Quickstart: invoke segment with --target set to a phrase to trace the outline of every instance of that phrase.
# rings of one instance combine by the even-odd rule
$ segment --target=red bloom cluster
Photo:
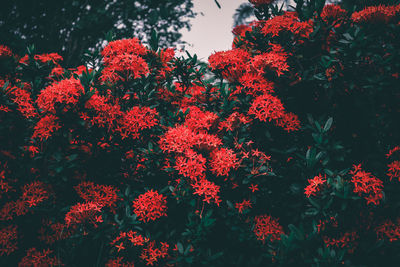
[[[150,190],[140,195],[134,200],[132,205],[134,213],[137,215],[139,220],[146,222],[153,221],[163,216],[167,216],[166,212],[167,208],[166,203],[166,197],[156,191]]]
[[[49,54],[45,54],[35,55],[34,58],[35,60],[40,61],[43,63],[46,63],[51,62],[55,64],[57,64],[63,60],[62,56],[56,53],[47,53]]]
[[[116,202],[120,199],[117,194],[118,190],[112,186],[101,185],[95,184],[92,182],[81,182],[80,184],[74,187],[78,194],[83,199],[87,202],[98,203],[98,205],[102,207],[105,206],[112,208],[116,206]]]
[[[361,196],[363,195],[366,200],[367,200],[367,204],[372,203],[378,205],[383,197],[383,182],[374,176],[370,173],[366,172],[361,169],[361,164],[359,165],[353,165],[353,169],[349,172],[352,176],[352,182],[354,186],[354,192]]]
[[[17,234],[17,226],[15,225],[10,225],[6,227],[5,227],[0,230],[0,256],[7,255],[9,255],[16,250],[17,250],[17,243],[18,239]]]
[[[13,87],[15,88],[12,88],[10,93],[12,101],[18,105],[18,109],[25,118],[29,118],[36,117],[37,115],[36,109],[33,105],[33,103],[30,92],[24,89],[17,87]]]
[[[133,78],[134,79],[147,75],[149,73],[149,69],[148,65],[142,56],[144,56],[147,52],[147,48],[143,46],[137,38],[133,38],[131,39],[124,39],[111,42],[105,47],[101,53],[102,54],[105,67],[102,72],[101,81],[106,82],[114,83],[118,81],[126,81]]]
[[[396,223],[392,223],[394,222],[390,220],[385,221],[381,224],[375,228],[376,233],[379,240],[384,239],[386,239],[392,242],[399,240],[400,240],[400,218],[398,218]]]
[[[274,72],[278,76],[280,76],[289,69],[289,65],[287,63],[287,54],[280,45],[276,44],[271,44],[272,48],[270,52],[268,52],[255,56],[251,59],[251,63],[250,67],[253,72],[260,74],[264,74],[268,70]]]
[[[135,139],[139,138],[139,132],[145,129],[149,129],[158,124],[158,120],[157,118],[158,114],[156,110],[148,107],[142,107],[136,106],[130,110],[124,113],[124,114],[119,122],[119,126],[118,126],[117,130],[121,132],[122,138],[133,137],[131,138]]]
[[[351,18],[354,23],[387,23],[391,21],[399,14],[400,10],[400,3],[399,5],[391,6],[380,5],[376,6],[369,6],[360,11],[356,12],[352,14]]]
[[[343,234],[338,238],[334,238],[325,236],[323,239],[327,247],[333,246],[339,248],[348,248],[349,253],[352,253],[355,249],[357,245],[358,244],[354,242],[358,239],[358,237],[357,233],[353,231],[354,232],[347,232]]]
[[[169,246],[167,243],[161,242],[161,247],[159,248],[155,247],[155,243],[154,241],[148,243],[146,248],[143,249],[141,254],[140,257],[143,261],[145,261],[147,266],[148,265],[153,266],[159,259],[164,258],[168,256],[168,252]]]
[[[31,248],[27,251],[27,255],[22,258],[18,265],[20,267],[28,267],[33,266],[31,267],[42,266],[58,266],[63,265],[60,261],[56,256],[52,256],[50,255],[54,252],[52,250],[48,249],[44,249],[43,251],[39,251],[35,248]]]
[[[394,161],[388,164],[388,171],[387,175],[389,176],[390,180],[394,179],[392,178],[399,179],[400,182],[400,161],[396,160],[398,161]]]
[[[246,210],[250,209],[252,206],[252,204],[250,200],[247,200],[245,199],[241,202],[239,202],[235,203],[235,208],[239,210],[238,211],[239,213],[243,213]]]
[[[285,233],[284,232],[282,226],[279,224],[277,219],[275,219],[268,215],[259,215],[254,218],[254,222],[255,222],[253,230],[257,238],[257,240],[261,240],[264,244],[266,240],[270,240],[272,242],[276,241],[281,239],[281,235]]]
[[[220,197],[219,196],[220,186],[216,185],[216,184],[205,179],[201,179],[192,184],[194,190],[193,194],[198,195],[203,197],[203,201],[209,203],[211,202],[209,201],[214,201],[218,206],[221,201]]]
[[[98,203],[94,202],[87,202],[85,203],[79,203],[71,207],[69,211],[66,215],[65,218],[65,222],[68,227],[69,227],[76,224],[82,224],[89,223],[94,225],[96,227],[97,223],[102,222],[101,211],[101,210],[103,206]]]
[[[265,22],[261,32],[265,35],[271,35],[272,37],[279,36],[283,32],[290,32],[296,36],[307,37],[311,33],[313,29],[311,21],[307,22],[303,22],[299,21],[298,17],[296,12],[292,12],[287,11],[283,15],[277,16]]]
[[[218,176],[227,176],[231,170],[238,168],[239,164],[239,162],[233,150],[226,148],[221,148],[213,151],[210,156],[211,159],[210,164],[211,168],[211,172]]]
[[[66,79],[59,82],[54,83],[42,90],[38,97],[37,102],[38,107],[44,111],[53,112],[53,114],[56,110],[57,105],[62,105],[64,111],[68,110],[68,106],[73,106],[77,104],[79,99],[80,95],[84,93],[84,90],[79,80],[73,78],[69,78],[71,79]]]
[[[12,53],[11,49],[8,47],[4,45],[0,45],[0,58],[3,57],[12,57],[13,54]]]
[[[175,166],[174,168],[180,172],[178,173],[182,175],[185,177],[192,178],[190,179],[196,180],[205,176],[206,165],[206,160],[201,154],[197,153],[191,149],[187,149],[189,150],[185,151],[184,156],[177,156]]]
[[[246,71],[247,67],[247,63],[250,59],[250,55],[244,50],[240,49],[232,49],[234,50],[216,52],[210,56],[208,60],[211,70],[221,73],[224,78],[231,80],[238,80]]]
[[[58,119],[55,115],[51,114],[48,114],[41,118],[35,126],[34,128],[34,132],[32,136],[33,139],[37,138],[41,140],[45,140],[52,136],[52,133],[56,132],[57,130],[61,128],[61,126],[58,121]]]
[[[333,25],[337,25],[341,22],[347,18],[347,11],[343,9],[338,5],[334,4],[328,4],[326,5],[325,5],[321,13],[321,18],[328,24]]]
[[[14,218],[14,216],[19,216],[24,215],[28,212],[30,208],[37,206],[45,200],[49,199],[50,195],[50,190],[49,186],[39,181],[36,181],[31,183],[24,185],[22,189],[22,194],[17,200],[8,202],[4,205],[0,211],[0,220],[10,220]]]
[[[309,184],[305,189],[305,195],[309,198],[311,195],[316,196],[316,194],[321,190],[322,184],[323,186],[326,182],[326,174],[323,178],[321,174],[317,175],[319,176],[316,176],[312,179],[308,179]]]

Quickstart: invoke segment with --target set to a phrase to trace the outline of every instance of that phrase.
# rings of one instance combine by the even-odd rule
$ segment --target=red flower
[[[321,174],[317,175],[319,176],[316,176],[312,179],[308,179],[309,184],[305,189],[305,195],[309,198],[311,195],[316,196],[316,195],[321,189],[323,184],[324,185],[326,182],[326,174],[323,178]]]
[[[378,240],[385,239],[389,240],[389,242],[393,242],[399,240],[400,240],[400,218],[397,218],[397,223],[393,223],[390,219],[384,222],[375,228]]]
[[[17,87],[15,87],[10,90],[10,96],[13,102],[17,104],[18,105],[18,109],[25,118],[29,118],[36,117],[37,115],[36,109],[33,105],[33,103],[30,92],[24,89]]]
[[[130,39],[123,39],[110,42],[102,51],[101,53],[103,57],[103,59],[106,64],[110,64],[110,63],[117,55],[128,54],[138,55],[141,56],[146,54],[147,52],[147,48],[143,46],[137,38],[132,38]]]
[[[259,96],[254,99],[248,112],[248,114],[253,115],[257,118],[262,121],[267,121],[276,120],[283,117],[285,113],[285,111],[282,103],[280,99],[272,95],[268,94],[264,94],[264,95]]]
[[[158,124],[158,112],[154,109],[147,107],[143,107],[135,106],[130,110],[125,113],[119,121],[119,126],[117,130],[120,131],[123,138],[131,137],[135,139],[139,138],[139,132],[142,130],[151,128]]]
[[[395,161],[389,164],[388,165],[388,172],[387,174],[389,177],[391,181],[394,178],[398,178],[400,182],[400,161]]]
[[[250,67],[253,72],[260,73],[264,73],[268,70],[276,73],[277,76],[280,76],[289,69],[289,65],[287,63],[287,55],[281,46],[276,44],[272,44],[272,48],[270,52],[262,53],[264,54],[257,55],[251,59],[251,63]]]
[[[38,107],[45,111],[55,112],[55,104],[61,104],[65,105],[64,110],[68,106],[73,106],[77,104],[80,96],[84,91],[83,87],[80,82],[80,81],[74,78],[69,78],[71,79],[66,79],[59,82],[55,82],[41,91],[38,97],[37,102]]]
[[[276,241],[281,239],[281,235],[284,234],[282,226],[279,224],[277,219],[275,219],[268,215],[259,215],[254,218],[255,223],[253,231],[255,234],[257,238],[257,240],[261,240],[264,244],[266,240],[270,240],[272,242]]]
[[[321,13],[321,17],[327,24],[331,24],[334,25],[339,23],[344,20],[347,16],[347,11],[343,9],[338,5],[334,4],[329,4],[325,5]]]
[[[303,22],[299,21],[298,17],[296,12],[286,11],[283,15],[277,16],[273,18],[266,21],[261,31],[265,35],[279,36],[283,32],[290,32],[297,36],[307,37],[313,31],[312,22]]]
[[[58,118],[55,115],[49,114],[40,119],[38,123],[36,124],[34,128],[34,132],[32,136],[32,138],[38,138],[41,140],[45,140],[52,136],[52,133],[56,131],[61,128],[60,124],[57,122]]]
[[[150,190],[145,193],[138,196],[133,202],[133,208],[134,212],[138,217],[139,220],[146,222],[153,221],[163,216],[167,216],[166,212],[167,208],[166,203],[166,197],[156,191]]]
[[[53,251],[49,249],[44,249],[41,253],[41,251],[36,250],[36,248],[32,248],[27,251],[27,255],[22,258],[18,265],[20,267],[26,267],[33,266],[31,267],[42,266],[58,266],[63,265],[60,261],[56,256],[52,257],[50,256],[53,252]]]
[[[10,48],[4,45],[0,45],[0,58],[3,57],[12,57],[12,52]]]
[[[29,184],[24,185],[23,189],[22,190],[22,195],[21,199],[27,203],[29,208],[30,207],[36,206],[40,203],[49,198],[49,192],[46,185],[40,181],[36,181]]]
[[[74,188],[80,196],[83,199],[87,202],[97,203],[101,206],[108,206],[113,209],[116,205],[116,202],[120,199],[116,193],[120,191],[112,186],[101,185],[95,184],[92,182],[81,182],[80,184],[74,187]]]
[[[16,250],[17,250],[17,226],[15,225],[10,225],[6,227],[5,227],[0,230],[0,256],[9,255]]]
[[[201,179],[192,184],[192,186],[194,190],[194,194],[201,196],[203,196],[203,201],[209,203],[211,202],[209,201],[214,201],[218,206],[221,201],[218,195],[220,190],[220,186],[216,185],[216,184],[205,179]]]
[[[369,6],[358,12],[354,12],[351,17],[352,21],[356,23],[389,23],[400,11],[400,3],[399,5],[393,6],[377,5],[379,6]]]
[[[235,208],[239,210],[238,211],[239,213],[243,213],[243,211],[251,208],[252,206],[252,204],[250,200],[247,200],[245,199],[241,202],[235,203]]]
[[[164,258],[168,256],[168,252],[169,246],[167,243],[160,242],[161,246],[160,248],[155,248],[155,242],[153,241],[148,243],[147,247],[143,249],[140,258],[147,263],[145,264],[153,266],[160,258]]]
[[[352,176],[352,182],[354,186],[353,191],[360,196],[364,195],[362,196],[367,200],[367,204],[372,203],[378,205],[380,201],[383,197],[383,182],[374,176],[370,173],[361,170],[361,165],[353,165],[353,170],[349,171]]]
[[[184,156],[178,156],[176,160],[176,164],[175,169],[179,171],[179,174],[183,175],[185,177],[196,180],[196,179],[205,177],[206,166],[205,168],[206,160],[202,155],[201,155],[190,149],[188,149],[187,151],[186,149]]]
[[[227,176],[232,169],[236,169],[239,165],[239,163],[235,153],[230,149],[224,148],[220,148],[222,149],[215,150],[211,153],[210,158],[210,160],[211,172],[218,176]]]
[[[191,129],[194,130],[206,129],[207,130],[211,128],[211,127],[218,118],[218,116],[214,113],[206,111],[203,111],[199,108],[195,106],[189,106],[189,112],[186,116],[185,121],[185,125]]]
[[[43,63],[46,63],[51,62],[55,64],[56,64],[63,60],[62,56],[56,53],[51,53],[47,54],[35,55],[34,58],[35,60],[40,61]]]
[[[245,73],[250,56],[245,50],[237,49],[232,50],[216,52],[209,57],[208,62],[209,60],[209,65],[212,71],[220,72],[224,78],[231,80],[237,80]]]
[[[103,206],[98,203],[92,202],[89,202],[85,203],[79,203],[71,207],[69,211],[66,215],[65,218],[65,222],[67,226],[70,226],[74,224],[79,224],[90,223],[96,226],[96,216],[98,216],[101,212],[101,210]]]

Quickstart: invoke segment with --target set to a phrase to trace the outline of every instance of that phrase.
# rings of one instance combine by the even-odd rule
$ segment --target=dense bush
[[[24,57],[16,55],[6,46],[0,46],[1,73],[0,132],[1,196],[0,265],[5,266],[52,266],[56,265],[75,266],[262,266],[272,265],[295,266],[395,266],[400,259],[400,218],[398,214],[400,202],[399,92],[400,50],[400,5],[358,6],[325,5],[321,1],[297,2],[296,11],[282,11],[270,1],[253,1],[258,19],[251,24],[235,27],[233,49],[211,54],[208,64],[198,63],[196,56],[176,57],[173,49],[158,49],[157,35],[153,35],[147,48],[136,38],[110,41],[101,52],[86,56],[86,65],[64,70],[59,54],[36,54],[32,46]]]

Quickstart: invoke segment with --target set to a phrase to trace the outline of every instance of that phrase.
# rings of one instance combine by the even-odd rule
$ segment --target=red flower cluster
[[[34,128],[34,132],[32,136],[33,139],[37,138],[41,140],[45,140],[52,136],[52,134],[62,127],[61,126],[58,121],[58,119],[55,115],[51,114],[48,114],[41,118],[35,126]]]
[[[102,223],[101,210],[103,206],[98,203],[94,202],[87,202],[85,203],[79,203],[71,207],[68,213],[66,214],[65,219],[66,226],[69,227],[76,224],[82,224],[89,223],[97,227],[97,223]]]
[[[15,225],[10,225],[6,227],[5,227],[0,230],[0,256],[7,255],[9,255],[16,250],[17,250],[17,243],[18,239],[17,234],[17,226]]]
[[[28,267],[33,266],[31,267],[42,266],[58,266],[63,265],[60,261],[56,256],[52,256],[50,255],[54,252],[52,250],[48,249],[44,249],[43,251],[39,251],[35,248],[30,248],[27,252],[26,256],[24,256],[17,266],[22,267]]]
[[[0,58],[2,57],[6,58],[8,57],[12,57],[13,54],[12,53],[11,49],[8,47],[4,45],[0,45]]]
[[[316,194],[321,190],[322,184],[323,186],[326,182],[326,174],[323,178],[321,174],[317,175],[319,176],[316,176],[312,179],[308,179],[309,184],[305,189],[305,195],[309,198],[311,195],[316,196]]]
[[[239,162],[233,150],[226,148],[221,148],[213,151],[210,156],[211,162],[210,160],[211,172],[214,174],[218,176],[227,176],[231,170],[237,169],[239,165]]]
[[[139,220],[146,222],[153,221],[163,216],[167,216],[166,212],[167,208],[166,203],[166,197],[156,191],[150,190],[140,195],[134,200],[132,205],[134,213],[137,215]]]
[[[146,75],[149,73],[149,69],[148,65],[142,56],[143,56],[147,53],[147,49],[140,42],[136,37],[131,39],[124,39],[111,42],[105,47],[101,53],[102,54],[105,67],[102,72],[101,81],[106,82],[114,83],[118,81],[125,81],[138,78]]]
[[[44,111],[51,112],[55,113],[57,105],[61,105],[63,111],[67,111],[69,106],[73,107],[73,106],[77,104],[79,99],[80,95],[84,93],[84,90],[79,80],[73,78],[69,78],[71,79],[66,79],[59,82],[54,83],[42,90],[38,97],[37,102],[38,107]]]
[[[355,249],[358,243],[354,242],[358,239],[358,235],[357,233],[353,231],[354,232],[347,232],[343,234],[338,238],[334,238],[325,236],[323,239],[327,247],[333,246],[339,248],[348,248],[349,253],[352,253]]]
[[[400,218],[398,218],[396,223],[394,223],[390,220],[388,220],[384,222],[375,228],[376,233],[379,240],[384,239],[386,239],[392,242],[399,240],[400,240]]]
[[[321,17],[327,24],[336,26],[340,24],[341,22],[347,18],[347,11],[343,9],[338,5],[334,4],[328,4],[326,5],[325,5],[321,13]]]
[[[229,80],[238,80],[246,71],[247,67],[247,63],[250,59],[250,55],[245,50],[237,49],[232,49],[234,50],[216,52],[210,56],[208,60],[211,70],[221,73],[223,77]]]
[[[254,218],[254,222],[255,222],[253,230],[257,238],[257,240],[261,240],[264,244],[266,240],[270,240],[272,242],[276,241],[281,239],[281,235],[285,233],[284,232],[282,226],[277,222],[279,221],[275,219],[268,215],[259,215]]]
[[[87,202],[97,203],[100,207],[107,206],[113,209],[116,205],[116,202],[120,199],[117,194],[118,190],[112,186],[101,185],[95,184],[92,182],[81,182],[80,184],[74,187],[78,194],[83,199]]]
[[[351,18],[354,23],[387,23],[391,21],[399,14],[400,10],[400,3],[399,5],[393,6],[377,5],[379,6],[369,6],[360,11],[356,12],[352,14]]]
[[[57,64],[63,60],[62,56],[56,53],[48,53],[50,54],[45,54],[35,55],[34,58],[35,60],[40,61],[43,63],[53,62],[51,63],[56,64]]]
[[[352,176],[352,182],[354,186],[353,191],[359,195],[359,196],[363,196],[367,200],[367,204],[372,203],[378,205],[383,197],[383,192],[382,194],[383,186],[383,182],[374,176],[370,173],[366,172],[361,169],[361,164],[359,165],[353,165],[353,169],[349,172]]]
[[[271,19],[266,21],[262,29],[262,33],[265,35],[271,35],[272,37],[279,36],[283,32],[290,32],[296,36],[307,37],[311,33],[313,29],[311,21],[307,22],[303,22],[299,21],[298,17],[296,12],[292,12],[286,11],[283,15],[277,16]]]
[[[158,114],[156,110],[148,107],[141,107],[137,106],[124,113],[123,117],[119,121],[119,125],[117,130],[121,132],[122,138],[133,137],[131,138],[135,139],[139,138],[139,132],[143,130],[151,128],[159,123],[157,118]]]
[[[216,185],[216,184],[205,179],[201,179],[192,184],[194,190],[193,194],[198,195],[203,197],[203,201],[209,203],[211,202],[209,201],[214,201],[218,206],[221,201],[220,197],[219,196],[220,186]]]
[[[197,153],[191,149],[189,149],[185,151],[184,156],[177,156],[175,166],[174,168],[179,171],[179,174],[184,176],[185,177],[195,180],[202,178],[204,178],[205,174],[206,166],[205,167],[206,161],[206,160],[201,154]]]

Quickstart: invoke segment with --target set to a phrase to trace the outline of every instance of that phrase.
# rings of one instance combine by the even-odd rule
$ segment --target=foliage
[[[192,0],[175,0],[171,1],[145,0],[136,1],[120,0],[116,1],[100,0],[92,0],[88,1],[76,0],[50,1],[46,0],[34,1],[18,0],[4,2],[0,11],[0,32],[3,44],[13,47],[18,52],[22,52],[27,45],[35,44],[39,51],[44,53],[50,51],[60,53],[65,59],[64,63],[69,67],[83,63],[82,58],[88,49],[99,48],[106,37],[114,36],[114,38],[128,38],[135,36],[144,39],[149,39],[152,30],[159,32],[160,44],[164,46],[176,44],[181,36],[178,30],[190,27],[189,19],[194,17]]]
[[[174,49],[160,49],[156,33],[146,47],[136,38],[111,41],[100,52],[85,56],[86,65],[71,69],[64,69],[59,54],[38,54],[29,46],[26,56],[20,58],[4,45],[0,47],[2,90],[0,102],[0,176],[1,180],[0,209],[0,265],[5,266],[51,265],[80,266],[267,266],[395,266],[399,262],[400,236],[399,199],[400,181],[399,77],[400,67],[400,5],[356,6],[346,9],[339,5],[297,5],[297,11],[284,11],[269,1],[253,1],[258,21],[236,27],[232,50],[213,53],[206,64],[198,63],[196,55],[174,56]]]

